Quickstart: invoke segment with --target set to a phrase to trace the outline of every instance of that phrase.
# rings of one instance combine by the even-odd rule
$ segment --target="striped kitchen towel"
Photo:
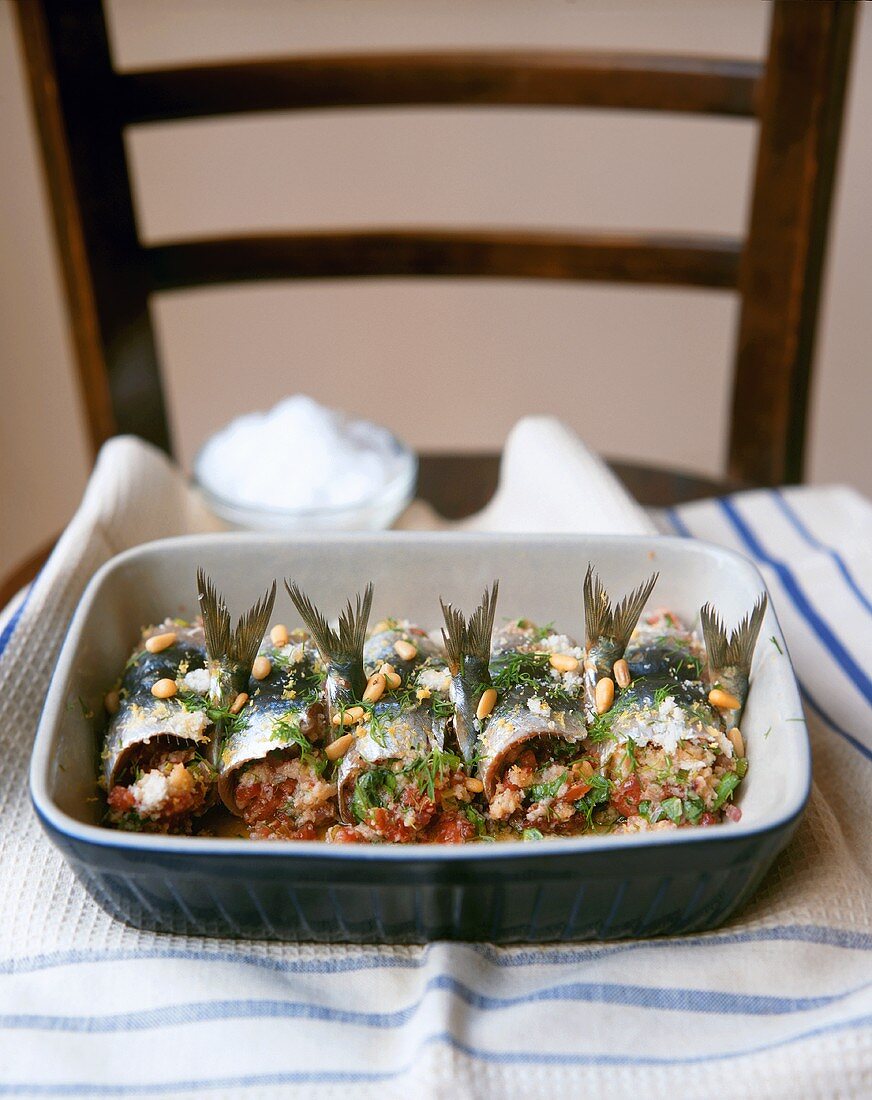
[[[872,828],[872,672],[872,506],[847,488],[760,491],[683,507],[655,519],[660,529],[722,543],[753,557],[764,573],[800,678],[813,742],[816,784],[807,813],[791,844],[743,912],[720,931],[677,939],[520,947],[434,943],[424,947],[363,947],[210,940],[140,932],[110,919],[89,899],[43,836],[27,802],[27,764],[36,721],[65,628],[89,576],[107,557],[138,542],[213,525],[170,462],[137,440],[119,439],[105,447],[81,508],[37,582],[0,629],[0,1096],[288,1096],[458,1097],[647,1096],[859,1097],[872,1095]],[[557,424],[538,421],[519,426],[510,441],[501,496],[475,524],[495,529],[520,513],[526,529],[645,530],[649,522],[590,453]],[[560,455],[562,490],[543,509],[511,471]]]

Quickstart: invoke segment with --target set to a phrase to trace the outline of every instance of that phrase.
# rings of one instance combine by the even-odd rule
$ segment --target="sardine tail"
[[[623,599],[613,608],[611,601],[598,576],[594,573],[592,565],[589,565],[584,579],[583,596],[587,646],[591,647],[599,638],[606,637],[612,639],[623,649],[626,645],[644,607],[659,577],[659,573],[655,573]]]
[[[271,587],[238,621],[230,644],[231,657],[241,666],[250,668],[254,661],[271,617],[276,595],[276,582],[273,580]]]
[[[373,596],[373,584],[369,583],[363,593],[357,595],[354,606],[349,600],[339,617],[338,630],[332,629],[324,616],[296,584],[285,581],[285,586],[307,629],[311,635],[324,660],[331,662],[350,659],[361,661]]]
[[[620,645],[625,648],[656,583],[659,578],[659,573],[655,572],[617,605],[614,615],[613,635]]]
[[[462,669],[464,657],[467,650],[467,630],[464,615],[451,604],[446,604],[440,597],[440,602],[445,623],[442,634],[449,670],[452,676],[457,676]]]
[[[231,628],[230,616],[225,601],[203,569],[198,567],[197,574],[198,599],[203,622],[207,652],[210,658],[216,660],[229,651]]]
[[[599,578],[594,572],[593,565],[589,563],[585,576],[583,588],[583,597],[586,637],[589,648],[599,637],[605,634],[611,614],[611,607],[610,602]]]
[[[499,586],[499,581],[495,580],[489,590],[485,590],[480,603],[469,619],[466,634],[467,651],[469,655],[475,657],[486,665],[489,659],[493,629]]]
[[[709,666],[713,673],[728,668],[736,668],[746,676],[750,675],[751,662],[768,604],[768,599],[764,592],[752,608],[729,636],[721,618],[710,604],[704,605],[699,613]]]
[[[339,638],[336,632],[332,629],[324,616],[306,595],[302,591],[296,583],[292,583],[286,580],[285,587],[301,618],[322,656],[327,661],[332,660],[339,651]]]

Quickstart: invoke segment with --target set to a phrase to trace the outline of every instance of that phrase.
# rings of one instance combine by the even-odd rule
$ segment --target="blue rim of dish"
[[[798,764],[804,777],[800,797],[780,816],[752,827],[733,822],[663,833],[562,837],[535,841],[494,844],[372,845],[331,845],[326,842],[175,836],[125,833],[78,821],[57,806],[48,790],[46,771],[52,762],[41,744],[50,737],[43,727],[46,714],[56,695],[61,696],[72,671],[72,634],[83,625],[104,576],[126,559],[155,544],[220,541],[228,535],[224,533],[179,536],[142,544],[111,558],[91,577],[69,625],[43,707],[32,750],[28,778],[31,803],[38,818],[50,834],[54,832],[83,844],[120,851],[182,855],[210,854],[217,857],[250,852],[259,856],[388,862],[411,861],[461,863],[471,861],[528,858],[539,853],[547,855],[676,847],[702,843],[725,843],[765,836],[794,827],[806,809],[812,787],[812,765],[810,737],[789,650],[770,597],[769,609],[790,668],[790,689],[803,716],[801,754]],[[445,537],[443,532],[337,532],[329,537],[350,542],[375,537],[415,540]],[[697,538],[692,543],[749,566],[765,590],[765,582],[755,562],[738,552]],[[652,534],[599,536],[628,543],[649,537],[654,542],[688,549],[688,540],[677,536]],[[454,535],[466,541],[516,540],[519,536],[508,533],[465,532]],[[319,535],[270,533],[256,537],[277,543],[295,537],[317,543]],[[558,542],[585,537],[577,533],[536,534],[535,538]],[[41,771],[41,756],[46,757]]]

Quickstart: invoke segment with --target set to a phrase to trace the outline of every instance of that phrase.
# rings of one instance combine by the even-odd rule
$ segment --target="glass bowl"
[[[319,508],[287,509],[241,502],[220,494],[204,483],[199,473],[203,448],[198,452],[194,464],[194,483],[210,510],[234,529],[271,532],[342,531],[375,531],[389,528],[413,499],[417,480],[418,464],[416,454],[391,434],[394,473],[373,495],[352,504]]]

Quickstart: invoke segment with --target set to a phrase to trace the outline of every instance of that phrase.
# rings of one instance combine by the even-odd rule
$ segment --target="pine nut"
[[[586,779],[590,778],[594,771],[593,765],[587,760],[581,762],[579,769],[582,776]]]
[[[377,702],[383,695],[387,685],[386,675],[382,673],[375,673],[368,679],[366,689],[363,695],[363,702],[373,703]]]
[[[614,677],[616,682],[621,689],[626,689],[631,684],[631,676],[628,664],[626,660],[622,658],[615,662],[613,667]]]
[[[341,712],[334,714],[332,718],[332,724],[336,726],[343,725],[347,726],[352,725],[359,721],[364,715],[365,711],[363,707],[359,706],[353,706]]]
[[[160,699],[168,699],[175,695],[178,691],[178,687],[175,680],[168,678],[162,678],[155,683],[151,688],[151,692],[154,697]]]
[[[344,756],[354,742],[354,734],[348,733],[338,738],[329,744],[325,749],[325,755],[329,761],[335,761]]]
[[[597,715],[601,715],[607,712],[613,704],[615,688],[614,681],[609,677],[604,677],[597,682],[595,689],[595,698]]]
[[[155,635],[147,639],[145,643],[145,647],[150,653],[155,654],[159,653],[176,643],[178,635],[174,632],[167,632],[161,634]]]
[[[394,628],[389,620],[384,619],[377,622],[372,629],[372,634],[374,635],[386,632]]]
[[[549,661],[552,667],[562,673],[573,672],[579,668],[579,660],[570,654],[563,654],[557,653],[550,656]]]
[[[483,791],[484,787],[482,781],[473,777],[471,777],[466,779],[465,787],[472,793],[479,793]]]
[[[394,666],[387,662],[383,662],[380,667],[379,671],[386,675],[395,672]]]
[[[495,688],[491,687],[483,691],[476,710],[476,716],[479,720],[483,720],[489,716],[493,710],[497,700],[497,692]]]
[[[120,707],[120,696],[118,691],[109,691],[104,698],[104,706],[107,713],[113,715],[117,713]]]
[[[249,697],[247,693],[241,692],[235,698],[230,708],[230,714],[235,715],[239,714],[248,701]]]
[[[277,624],[270,630],[270,639],[274,646],[281,648],[287,645],[289,641],[289,634],[287,628],[284,624]]]
[[[734,710],[739,709],[741,705],[739,700],[733,695],[719,688],[713,688],[708,695],[708,700],[711,705],[719,709]]]
[[[390,690],[395,690],[401,686],[402,680],[401,676],[397,673],[392,671],[385,674],[386,684]]]
[[[258,681],[262,681],[268,677],[272,670],[272,663],[269,658],[264,655],[260,655],[254,661],[252,667],[251,674],[254,679]]]
[[[737,757],[744,757],[745,753],[745,749],[743,737],[738,727],[734,727],[726,734],[731,743]]]
[[[394,650],[400,659],[407,662],[415,659],[418,654],[418,650],[416,646],[406,640],[400,639],[394,643]]]

